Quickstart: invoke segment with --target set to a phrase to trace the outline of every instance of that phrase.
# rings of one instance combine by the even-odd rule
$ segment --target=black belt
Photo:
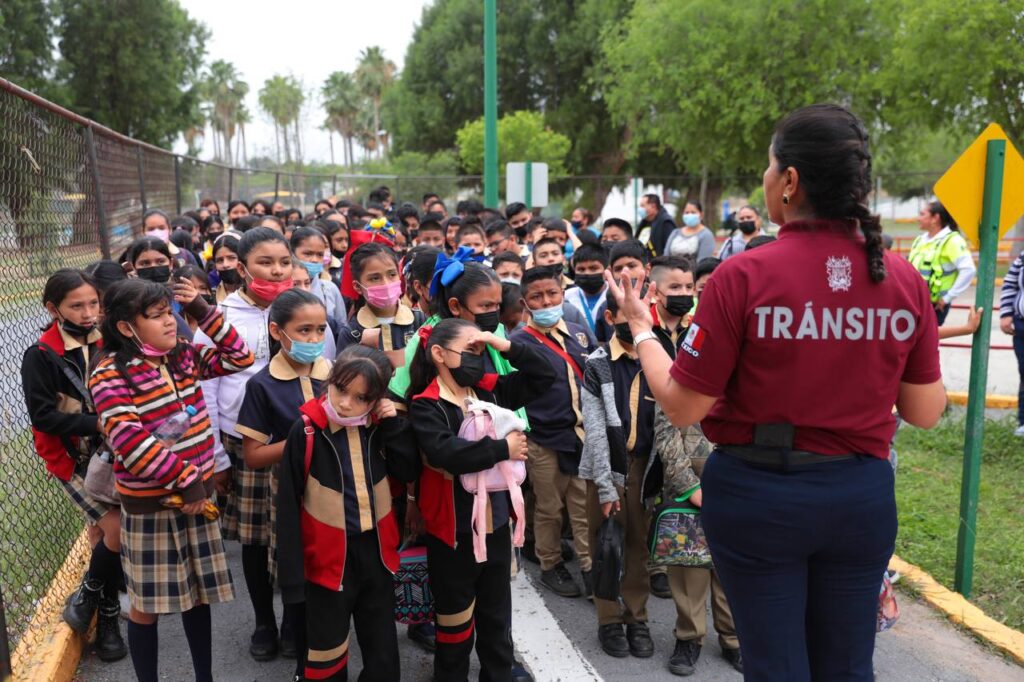
[[[792,468],[831,462],[843,461],[857,458],[860,455],[850,454],[828,455],[806,451],[755,445],[727,445],[718,447],[716,451],[756,465],[779,470],[786,470]]]

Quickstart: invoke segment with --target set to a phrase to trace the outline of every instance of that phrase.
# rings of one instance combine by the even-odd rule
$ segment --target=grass
[[[899,461],[896,483],[900,528],[895,551],[904,559],[924,569],[945,586],[952,589],[955,564],[963,454],[964,422],[962,414],[950,414],[931,432],[903,426],[897,438]],[[986,421],[976,534],[973,595],[971,600],[991,617],[1017,630],[1024,630],[1024,442],[1012,436],[1017,422],[1012,416],[999,420]]]

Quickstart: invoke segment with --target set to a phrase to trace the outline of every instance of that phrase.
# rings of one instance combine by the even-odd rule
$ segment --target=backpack
[[[616,601],[620,598],[621,590],[621,582],[624,571],[624,528],[610,516],[603,521],[596,534],[595,541],[596,546],[591,548],[592,554],[592,568],[593,594],[595,598]]]
[[[662,502],[655,507],[648,533],[649,560],[651,565],[680,566],[703,568],[710,568],[712,564],[710,553],[700,520],[700,509],[687,502],[688,496]]]
[[[489,492],[508,491],[516,518],[513,540],[514,547],[522,547],[525,540],[525,505],[521,486],[527,474],[524,461],[504,460],[486,470],[460,475],[460,482],[467,493],[475,496],[472,517],[474,555],[478,563],[486,562],[486,511]],[[482,401],[467,401],[467,411],[457,436],[468,441],[477,441],[483,438],[504,439],[512,430],[521,430],[526,427],[510,410]],[[496,416],[501,425],[496,427]]]

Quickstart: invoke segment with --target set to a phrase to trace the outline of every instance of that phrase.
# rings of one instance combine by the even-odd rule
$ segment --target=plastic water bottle
[[[152,435],[168,449],[172,448],[177,442],[188,430],[191,422],[191,418],[197,414],[197,410],[192,405],[186,405],[184,410],[173,415],[163,422]]]

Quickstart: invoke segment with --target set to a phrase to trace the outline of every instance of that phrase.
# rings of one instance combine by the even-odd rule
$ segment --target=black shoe
[[[252,635],[249,650],[250,654],[254,660],[262,662],[273,660],[278,654],[278,637],[277,628],[273,625],[267,626],[258,626]]]
[[[433,622],[428,622],[424,623],[409,625],[407,631],[407,637],[428,652],[434,652],[436,648],[436,629]]]
[[[586,571],[581,571],[581,575],[584,583],[584,594],[588,600],[593,601],[593,586],[592,571],[588,570]]]
[[[523,558],[535,564],[539,564],[539,559],[536,554],[535,547],[535,543],[532,541],[526,541],[521,549],[521,554]]]
[[[563,538],[561,541],[561,557],[564,562],[570,562],[576,557],[576,553],[572,544],[571,540]]]
[[[97,610],[103,585],[101,581],[86,577],[76,591],[69,597],[62,614],[63,620],[77,633],[84,634],[88,631]]]
[[[570,598],[579,597],[581,593],[578,586],[569,572],[562,563],[550,570],[542,571],[541,578],[541,583],[560,596]]]
[[[528,672],[520,661],[514,659],[512,667],[512,678],[514,682],[534,682],[534,678],[530,672]]]
[[[623,625],[618,623],[613,623],[599,626],[598,636],[601,646],[605,653],[613,657],[620,658],[628,657],[630,653],[630,647],[625,634]]]
[[[722,652],[723,658],[732,665],[733,668],[742,674],[744,672],[743,667],[743,662],[741,650],[740,648],[732,649],[725,648]]]
[[[692,675],[695,671],[695,667],[700,655],[701,649],[701,645],[697,639],[691,640],[677,640],[675,646],[674,651],[669,660],[668,667],[671,673],[681,676],[687,676]]]
[[[96,635],[94,646],[97,655],[102,662],[113,662],[123,659],[128,653],[128,648],[119,630],[119,622],[120,604],[117,598],[111,600],[103,599],[99,603]]]
[[[296,648],[295,635],[290,619],[282,617],[279,633],[279,655],[283,658],[294,660],[297,656]]]
[[[672,594],[670,589],[667,575],[664,573],[657,573],[650,576],[650,584],[651,594],[660,598],[671,598]]]
[[[626,636],[630,653],[632,656],[640,658],[647,658],[652,656],[654,652],[654,646],[650,634],[649,629],[646,623],[635,623],[626,626]]]

